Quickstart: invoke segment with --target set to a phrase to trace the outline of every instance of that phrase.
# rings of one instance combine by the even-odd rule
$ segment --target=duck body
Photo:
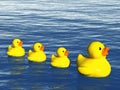
[[[28,60],[34,62],[42,62],[46,61],[46,55],[43,50],[44,50],[44,46],[40,43],[39,44],[38,42],[34,44],[33,49],[35,50],[29,50],[28,55]]]
[[[25,50],[22,46],[22,42],[23,43],[20,39],[14,39],[12,43],[13,44],[8,46],[7,54],[8,56],[17,57],[21,57],[25,55]]]
[[[53,67],[60,68],[68,68],[70,64],[70,61],[68,57],[67,58],[68,54],[68,51],[63,47],[61,47],[57,49],[57,55],[54,55],[54,53],[51,57],[51,62],[50,62]]]
[[[19,57],[24,56],[25,55],[25,51],[24,48],[20,47],[15,48],[17,47],[8,46],[10,47],[7,52],[8,56]]]
[[[65,68],[69,67],[70,63],[70,60],[66,57],[60,57],[53,55],[52,56],[51,61],[51,65],[54,67],[61,68]]]
[[[37,52],[30,50],[29,49],[29,54],[28,59],[29,61],[38,62],[44,62],[46,60],[46,56],[44,52],[42,51]]]
[[[105,77],[109,75],[111,71],[111,67],[109,63],[106,59],[107,58],[101,58],[97,59],[93,58],[95,59],[87,57],[86,57],[81,54],[78,55],[77,63],[78,67],[78,71],[82,74],[89,77]]]
[[[87,57],[83,56],[85,55],[79,54],[77,58],[77,63],[78,71],[82,74],[89,77],[106,77],[110,74],[111,70],[111,68],[110,64],[106,58],[106,56],[108,53],[108,48],[104,47],[104,45],[100,42],[92,42],[88,47],[88,52],[89,56]],[[96,51],[97,48],[98,54]]]

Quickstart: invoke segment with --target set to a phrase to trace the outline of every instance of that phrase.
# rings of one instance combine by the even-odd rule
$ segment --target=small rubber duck
[[[19,38],[16,38],[12,40],[12,45],[9,45],[8,48],[7,54],[8,56],[17,57],[21,57],[25,55],[25,49],[22,47],[23,43]]]
[[[42,62],[46,61],[46,54],[44,52],[44,45],[38,42],[34,43],[33,47],[33,51],[31,50],[28,51],[28,60],[34,62]]]
[[[56,56],[52,54],[51,58],[51,62],[50,62],[53,67],[62,68],[68,68],[70,64],[70,61],[68,57],[69,52],[66,48],[62,47],[59,47],[56,52],[57,55]]]
[[[98,41],[94,41],[90,43],[88,47],[88,55],[90,56],[86,57],[81,54],[78,54],[77,61],[78,71],[82,74],[89,77],[94,77],[98,78],[102,77],[106,77],[110,74],[111,70],[111,67],[107,59],[106,58],[107,54],[108,55],[109,48],[104,46],[104,44]]]

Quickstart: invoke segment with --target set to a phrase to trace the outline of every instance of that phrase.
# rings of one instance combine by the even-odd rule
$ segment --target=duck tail
[[[10,44],[8,47],[8,52],[12,47]]]
[[[78,54],[77,59],[77,65],[81,65],[79,64],[82,63],[85,59],[85,58],[82,54]]]
[[[29,56],[32,52],[32,50],[29,50],[28,53]]]
[[[51,60],[52,62],[55,57],[54,53],[53,55],[52,53]]]

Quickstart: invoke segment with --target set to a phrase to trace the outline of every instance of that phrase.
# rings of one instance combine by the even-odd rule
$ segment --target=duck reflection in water
[[[11,67],[10,69],[11,75],[19,75],[23,73],[23,71],[29,66],[26,65],[27,61],[25,61],[24,57],[14,57],[8,56],[8,61]]]

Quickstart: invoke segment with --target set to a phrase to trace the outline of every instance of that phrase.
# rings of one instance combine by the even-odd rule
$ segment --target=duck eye
[[[39,48],[41,47],[39,46],[38,46]]]
[[[101,50],[101,47],[99,47],[99,50]]]
[[[19,43],[18,40],[17,43]]]
[[[63,50],[62,52],[64,52]]]

